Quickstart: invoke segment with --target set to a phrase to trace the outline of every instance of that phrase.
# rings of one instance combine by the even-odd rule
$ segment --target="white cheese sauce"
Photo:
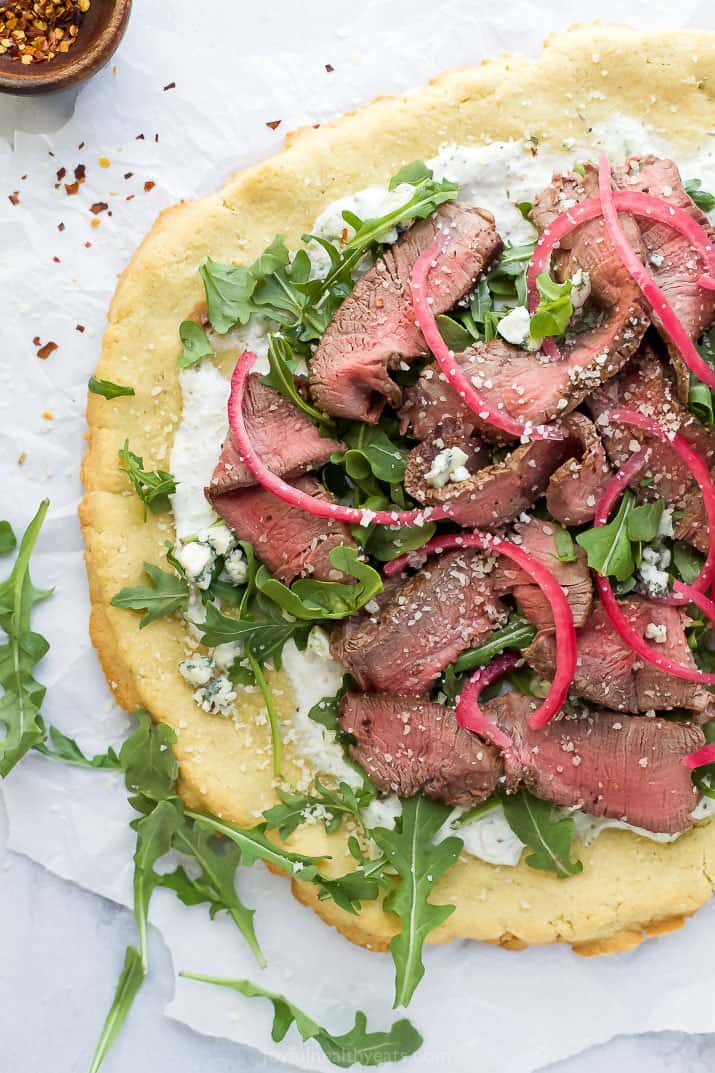
[[[531,140],[496,142],[481,146],[445,145],[429,163],[437,179],[447,178],[460,184],[458,201],[490,210],[504,242],[516,244],[533,241],[536,232],[517,209],[517,202],[529,201],[549,183],[553,171],[564,171],[604,150],[615,163],[634,153],[668,153],[668,145],[656,131],[636,118],[617,114],[593,126],[588,143],[564,142],[560,150],[545,150]],[[227,430],[226,407],[230,384],[209,360],[180,373],[184,412],[173,446],[170,468],[177,481],[177,492],[172,498],[178,537],[189,536],[215,521],[215,515],[204,498],[203,489],[209,481]],[[323,697],[333,695],[339,687],[344,669],[330,658],[326,644],[317,641],[301,654],[291,642],[284,650],[284,665],[293,689],[296,707],[285,737],[311,770],[331,774],[355,786],[359,779],[345,759],[341,748],[324,728],[308,718],[308,710]],[[466,852],[495,865],[516,865],[524,847],[508,825],[501,807],[495,807],[457,830],[446,824],[440,837],[456,834],[463,839]],[[341,216],[345,209],[365,218],[381,216],[407,201],[413,188],[403,185],[392,191],[374,185],[329,204],[315,222],[313,232],[337,241],[353,232]],[[685,159],[674,153],[684,179],[700,178],[704,189],[715,193],[715,136],[704,131],[701,151]],[[267,344],[264,324],[260,320],[212,340],[218,354],[248,346],[265,359]],[[669,841],[679,836],[642,831],[616,820],[600,819],[575,810],[577,836],[590,845],[604,828],[623,828],[657,841]],[[393,795],[370,805],[366,816],[367,826],[391,825],[400,811],[399,801]],[[715,814],[715,802],[705,797],[693,814],[697,820]],[[314,245],[310,252],[315,273],[322,270],[328,257]]]

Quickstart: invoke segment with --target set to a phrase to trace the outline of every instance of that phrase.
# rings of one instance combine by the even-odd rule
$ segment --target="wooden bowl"
[[[117,48],[124,34],[132,6],[132,0],[91,0],[90,8],[83,18],[76,41],[67,53],[58,54],[51,60],[26,65],[5,55],[0,55],[0,92],[18,95],[25,95],[55,92],[78,84],[93,75],[107,63]]]

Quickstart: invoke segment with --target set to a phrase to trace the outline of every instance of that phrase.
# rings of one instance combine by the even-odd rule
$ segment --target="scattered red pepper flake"
[[[148,193],[156,186],[155,182],[151,181],[146,181],[144,184],[144,191]]]
[[[334,66],[328,63],[326,64],[325,65],[325,71],[328,73],[332,73],[334,70]]]
[[[8,200],[15,206],[19,204],[20,200],[19,191],[14,191],[8,196]]]
[[[85,147],[85,141],[81,141],[77,147],[79,152],[80,151]]]
[[[27,180],[27,174],[25,174],[21,176],[21,181],[23,181]]]
[[[143,140],[145,139],[145,135],[142,133],[141,133],[136,136],[135,140]]]
[[[108,203],[101,201],[92,204],[90,208],[91,212],[96,215],[105,211],[108,209]]]
[[[65,226],[64,222],[60,222],[58,225],[58,231],[62,232],[63,231],[65,230]]]
[[[74,170],[74,176],[77,181],[81,183],[85,181],[86,175],[86,166],[83,164],[78,164]]]
[[[51,340],[43,345],[39,345],[41,340],[36,336],[33,340],[33,344],[38,347],[36,356],[42,360],[48,359],[53,352],[58,349],[58,344]]]
[[[276,130],[280,124],[282,120],[277,120],[275,121],[268,121],[265,125],[271,129]]]
[[[343,228],[341,235],[341,244],[345,245],[348,240],[348,228]]]
[[[136,197],[135,196],[134,194],[130,194],[125,197],[125,200],[128,201],[132,200]]]
[[[57,170],[56,179],[58,184],[63,180],[66,175],[66,168],[63,166]]]
[[[133,177],[134,172],[128,172],[124,174],[123,179],[127,180]]]
[[[158,143],[159,141],[159,134],[157,133],[155,133],[154,138],[155,143]]]
[[[64,184],[67,196],[71,196],[76,195],[79,191],[79,183],[80,182],[76,181],[72,183],[66,183]]]
[[[85,329],[85,326],[81,324],[77,324],[75,327],[76,332],[84,333]]]
[[[312,125],[313,129],[319,129],[321,125],[320,123],[316,123]]]
[[[176,83],[177,82],[173,81],[163,87],[163,90],[166,91],[170,90],[176,87]]]
[[[61,263],[60,258],[55,255],[54,257],[53,255],[53,262],[58,264]]]
[[[84,244],[85,248],[91,248],[92,244],[90,241],[86,241]]]

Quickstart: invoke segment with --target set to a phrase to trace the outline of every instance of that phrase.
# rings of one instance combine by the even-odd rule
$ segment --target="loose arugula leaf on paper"
[[[573,818],[559,813],[552,804],[535,797],[525,790],[513,795],[503,795],[502,803],[507,821],[514,832],[531,852],[525,857],[525,863],[535,869],[553,873],[562,879],[581,873],[583,867],[581,861],[572,859],[572,848],[575,824]]]
[[[339,1036],[333,1035],[283,995],[267,990],[245,979],[231,979],[181,972],[180,977],[231,989],[248,997],[260,997],[271,1001],[274,1011],[272,1037],[275,1042],[281,1042],[292,1025],[296,1027],[303,1041],[314,1039],[331,1063],[342,1068],[347,1068],[355,1064],[370,1066],[397,1061],[414,1053],[422,1044],[422,1037],[407,1019],[402,1019],[394,1023],[388,1032],[368,1032],[365,1014],[359,1011],[355,1014],[355,1023],[349,1031]]]
[[[0,702],[0,727],[4,729],[4,736],[0,740],[0,775],[6,777],[14,766],[29,750],[44,741],[45,731],[40,715],[40,710],[46,689],[33,675],[34,667],[47,653],[49,645],[45,638],[30,629],[31,612],[34,606],[49,596],[52,591],[37,588],[32,582],[29,571],[30,559],[49,505],[49,500],[43,500],[23,536],[14,565],[8,577],[0,586],[0,628],[6,633],[6,641],[0,645],[0,686],[3,692]],[[12,550],[12,531],[9,526],[5,531],[5,545],[8,551]]]
[[[429,901],[429,896],[438,880],[455,863],[463,846],[461,838],[449,837],[435,844],[434,839],[450,812],[450,808],[419,795],[404,801],[401,815],[393,830],[377,827],[372,830],[371,835],[398,875],[397,883],[384,900],[385,909],[399,916],[401,931],[391,940],[390,947],[396,971],[395,1007],[408,1005],[416,988],[423,976],[422,948],[427,935],[446,920],[454,910],[454,905],[435,904]]]

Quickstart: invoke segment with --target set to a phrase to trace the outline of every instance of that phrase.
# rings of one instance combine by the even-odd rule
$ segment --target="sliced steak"
[[[439,435],[416,446],[410,453],[405,474],[405,487],[409,495],[422,505],[435,506],[449,503],[454,521],[463,526],[493,528],[511,521],[533,504],[545,492],[551,473],[559,466],[568,450],[566,441],[548,440],[534,441],[512,451],[504,461],[490,465],[478,465],[485,455],[480,440],[444,430],[450,427],[448,422]],[[424,480],[435,458],[443,447],[460,446],[469,457],[467,467],[473,474],[467,479],[435,488]]]
[[[322,337],[310,364],[310,384],[312,396],[318,406],[329,414],[376,423],[386,401],[397,408],[401,400],[401,389],[389,375],[390,370],[427,352],[426,344],[415,322],[411,296],[410,275],[417,258],[429,246],[439,229],[445,234],[444,246],[429,275],[428,284],[435,314],[446,312],[471,289],[475,281],[501,251],[502,245],[489,212],[447,202],[428,218],[415,224],[361,278],[335,314]]]
[[[697,286],[697,280],[703,272],[703,264],[688,240],[666,225],[646,216],[637,218],[647,256],[646,264],[692,340],[696,340],[711,324],[715,315],[715,293]],[[622,189],[652,194],[673,207],[685,210],[709,233],[711,241],[715,240],[715,233],[706,216],[695,204],[684,189],[680,173],[674,161],[651,156],[628,158],[623,168],[614,170],[615,184]],[[688,395],[689,372],[676,349],[668,346],[675,372],[679,399],[686,403]],[[654,320],[655,326],[661,331],[658,322]],[[669,338],[663,333],[666,343]]]
[[[660,443],[638,429],[607,421],[607,414],[614,409],[623,408],[633,409],[654,417],[667,428],[677,429],[703,457],[711,471],[715,465],[715,432],[702,425],[675,397],[670,371],[653,346],[647,342],[622,372],[588,399],[587,405],[597,425],[609,457],[614,466],[621,466],[633,453],[634,445],[647,443],[650,449],[648,464],[637,479],[637,492],[640,499],[651,500],[663,497],[668,505],[683,511],[683,516],[676,525],[675,535],[706,552],[709,541],[708,526],[700,493],[692,488],[692,480],[688,469],[668,445]],[[651,483],[644,488],[639,482],[646,477]]]
[[[565,591],[576,627],[582,626],[588,619],[592,609],[593,594],[590,573],[585,552],[574,544],[575,561],[569,562],[559,562],[556,541],[556,533],[560,527],[533,517],[529,522],[517,525],[513,539],[551,572]],[[523,615],[541,631],[551,632],[553,628],[553,616],[550,604],[537,585],[514,563],[504,557],[499,557],[493,575],[494,590],[500,596],[511,593],[517,602]]]
[[[217,495],[207,488],[207,497],[212,506],[240,540],[250,541],[256,553],[275,577],[287,584],[298,576],[310,576],[323,580],[338,580],[345,576],[329,562],[329,552],[334,548],[343,545],[356,546],[348,527],[331,519],[320,518],[288,505],[259,486]],[[293,481],[296,488],[319,499],[333,501],[332,497],[315,478],[305,475]]]
[[[283,395],[262,383],[259,374],[250,374],[244,404],[244,416],[248,434],[258,454],[266,466],[280,477],[291,478],[323,465],[328,461],[332,452],[344,450],[344,445],[330,437],[323,437],[308,416]],[[212,494],[217,495],[255,484],[255,478],[243,461],[230,433],[223,446],[209,486]]]
[[[601,605],[597,603],[587,623],[577,631],[578,660],[575,677],[571,689],[572,694],[613,710],[633,713],[681,708],[699,711],[707,706],[711,694],[702,686],[665,673],[640,658],[616,633]],[[665,656],[688,666],[696,666],[684,632],[687,617],[679,608],[638,599],[622,601],[621,606],[631,625],[644,636],[649,624],[665,628],[665,641],[654,646]],[[546,677],[552,676],[555,660],[555,645],[553,634],[542,630],[523,654],[527,662]]]
[[[621,718],[609,711],[585,711],[577,717],[558,718],[539,731],[530,729],[526,719],[537,702],[513,692],[490,701],[484,708],[489,717],[512,738],[515,748],[504,755],[507,783],[513,790],[522,784],[537,796],[561,806],[580,808],[591,814],[616,819],[658,833],[677,833],[693,825],[692,812],[701,797],[682,759],[705,744],[702,730],[693,724],[636,716]]]
[[[581,525],[593,519],[597,505],[611,478],[612,474],[601,439],[594,425],[583,413],[571,413],[562,423],[568,434],[567,446],[576,453],[550,476],[546,494],[546,505],[551,516],[566,525]]]
[[[465,648],[479,643],[507,619],[504,605],[493,594],[489,576],[491,565],[489,558],[471,550],[447,552],[431,560],[413,576],[389,585],[370,611],[365,609],[338,624],[331,634],[330,647],[333,657],[345,666],[363,689],[406,694],[424,693],[444,669]]]
[[[498,751],[457,725],[453,709],[418,698],[393,694],[364,694],[352,692],[345,695],[341,703],[340,724],[356,740],[350,747],[351,757],[364,768],[379,791],[409,797],[421,792],[446,804],[468,806],[486,800],[494,791],[502,772],[502,764]]]

